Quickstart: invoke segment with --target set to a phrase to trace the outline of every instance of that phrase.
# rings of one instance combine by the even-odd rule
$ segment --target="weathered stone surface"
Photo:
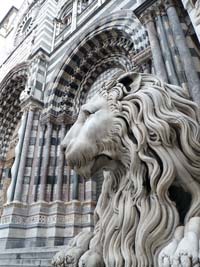
[[[62,145],[66,150],[65,154],[70,166],[87,179],[102,167],[104,171],[104,180],[102,192],[99,198],[95,212],[96,224],[94,234],[91,238],[88,249],[85,243],[84,233],[78,235],[64,251],[58,253],[53,260],[54,266],[92,267],[103,266],[110,267],[135,266],[140,267],[159,266],[175,266],[177,259],[182,262],[182,266],[195,266],[196,262],[200,262],[198,253],[200,221],[200,204],[199,200],[200,190],[199,176],[200,166],[199,126],[198,107],[187,96],[182,88],[164,83],[158,78],[149,74],[139,74],[131,72],[105,84],[100,96],[93,99],[82,106],[78,119],[63,140]],[[166,259],[170,261],[166,265]]]
[[[34,267],[38,266],[43,267],[50,267],[51,265],[51,260],[52,256],[62,247],[56,247],[52,248],[48,247],[41,247],[39,248],[29,248],[13,249],[1,250],[0,255],[0,267]]]
[[[200,105],[200,82],[197,71],[196,71],[194,63],[192,59],[190,51],[187,45],[186,39],[176,10],[174,6],[169,6],[167,9],[167,13],[170,23],[173,34],[175,38],[175,42],[179,51],[184,69],[187,77],[189,88],[189,90],[193,100],[199,105]]]

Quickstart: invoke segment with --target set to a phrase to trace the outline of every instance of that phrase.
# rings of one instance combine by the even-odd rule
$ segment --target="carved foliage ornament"
[[[67,134],[62,143],[68,163],[74,170],[87,179],[100,169],[104,169],[104,181],[101,194],[98,201],[95,212],[95,231],[91,236],[86,232],[80,233],[66,249],[56,254],[52,262],[55,266],[120,267],[128,266],[133,267],[196,266],[199,261],[200,213],[200,180],[199,176],[200,168],[199,120],[197,106],[187,97],[182,88],[164,83],[154,76],[149,74],[128,73],[116,79],[106,83],[100,96],[94,98],[82,106],[79,116],[76,122]]]

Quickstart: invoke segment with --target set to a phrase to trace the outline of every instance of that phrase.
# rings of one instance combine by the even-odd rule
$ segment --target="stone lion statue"
[[[200,221],[200,153],[198,108],[188,97],[182,88],[164,83],[156,77],[150,74],[140,74],[131,72],[123,75],[117,79],[105,83],[100,94],[82,106],[77,120],[64,139],[62,145],[66,150],[66,157],[70,166],[83,177],[88,178],[101,168],[104,172],[104,180],[101,193],[95,211],[95,228],[94,233],[82,232],[72,240],[66,249],[56,254],[52,262],[55,266],[104,267],[156,267],[179,266],[183,267],[200,266],[199,255]]]

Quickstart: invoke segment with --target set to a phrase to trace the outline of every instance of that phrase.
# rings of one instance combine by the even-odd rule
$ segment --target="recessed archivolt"
[[[52,113],[57,116],[62,112],[63,96],[65,100],[65,107],[67,107],[67,112],[72,114],[73,111],[74,99],[77,93],[80,88],[84,89],[81,85],[88,75],[98,62],[110,57],[126,58],[126,66],[132,66],[124,69],[126,70],[130,70],[134,68],[133,56],[149,47],[149,43],[146,31],[132,12],[123,10],[117,13],[114,13],[98,21],[92,26],[87,34],[79,38],[81,41],[72,47],[68,55],[61,65],[55,79],[48,92],[48,98],[46,102],[46,108],[44,114],[48,113]],[[121,65],[120,60],[119,61],[118,65]]]
[[[22,91],[24,90],[27,79],[27,75],[28,65],[27,63],[22,63],[10,71],[3,80],[0,85],[0,159],[4,160],[8,149],[10,139],[15,128],[17,124],[21,117],[20,102],[19,98]]]
[[[118,72],[120,71],[122,73],[129,71],[133,69],[133,64],[126,56],[121,53],[116,53],[112,55],[99,61],[90,69],[81,82],[79,88],[75,93],[75,96],[73,100],[72,114],[76,116],[79,111],[80,107],[85,103],[87,96],[92,86],[101,74],[105,72],[110,70],[110,75],[112,70],[115,68],[117,73]]]

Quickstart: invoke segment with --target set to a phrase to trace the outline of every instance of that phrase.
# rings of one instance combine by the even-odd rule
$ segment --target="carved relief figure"
[[[200,155],[198,110],[196,105],[188,99],[182,88],[164,83],[154,76],[149,74],[128,73],[105,84],[100,96],[94,98],[82,106],[79,117],[62,142],[68,163],[72,168],[86,179],[102,167],[104,171],[104,181],[102,191],[95,210],[95,228],[94,233],[82,232],[70,243],[66,249],[56,254],[52,262],[55,266],[116,267],[185,266],[200,266],[195,264],[199,263],[200,211]]]

